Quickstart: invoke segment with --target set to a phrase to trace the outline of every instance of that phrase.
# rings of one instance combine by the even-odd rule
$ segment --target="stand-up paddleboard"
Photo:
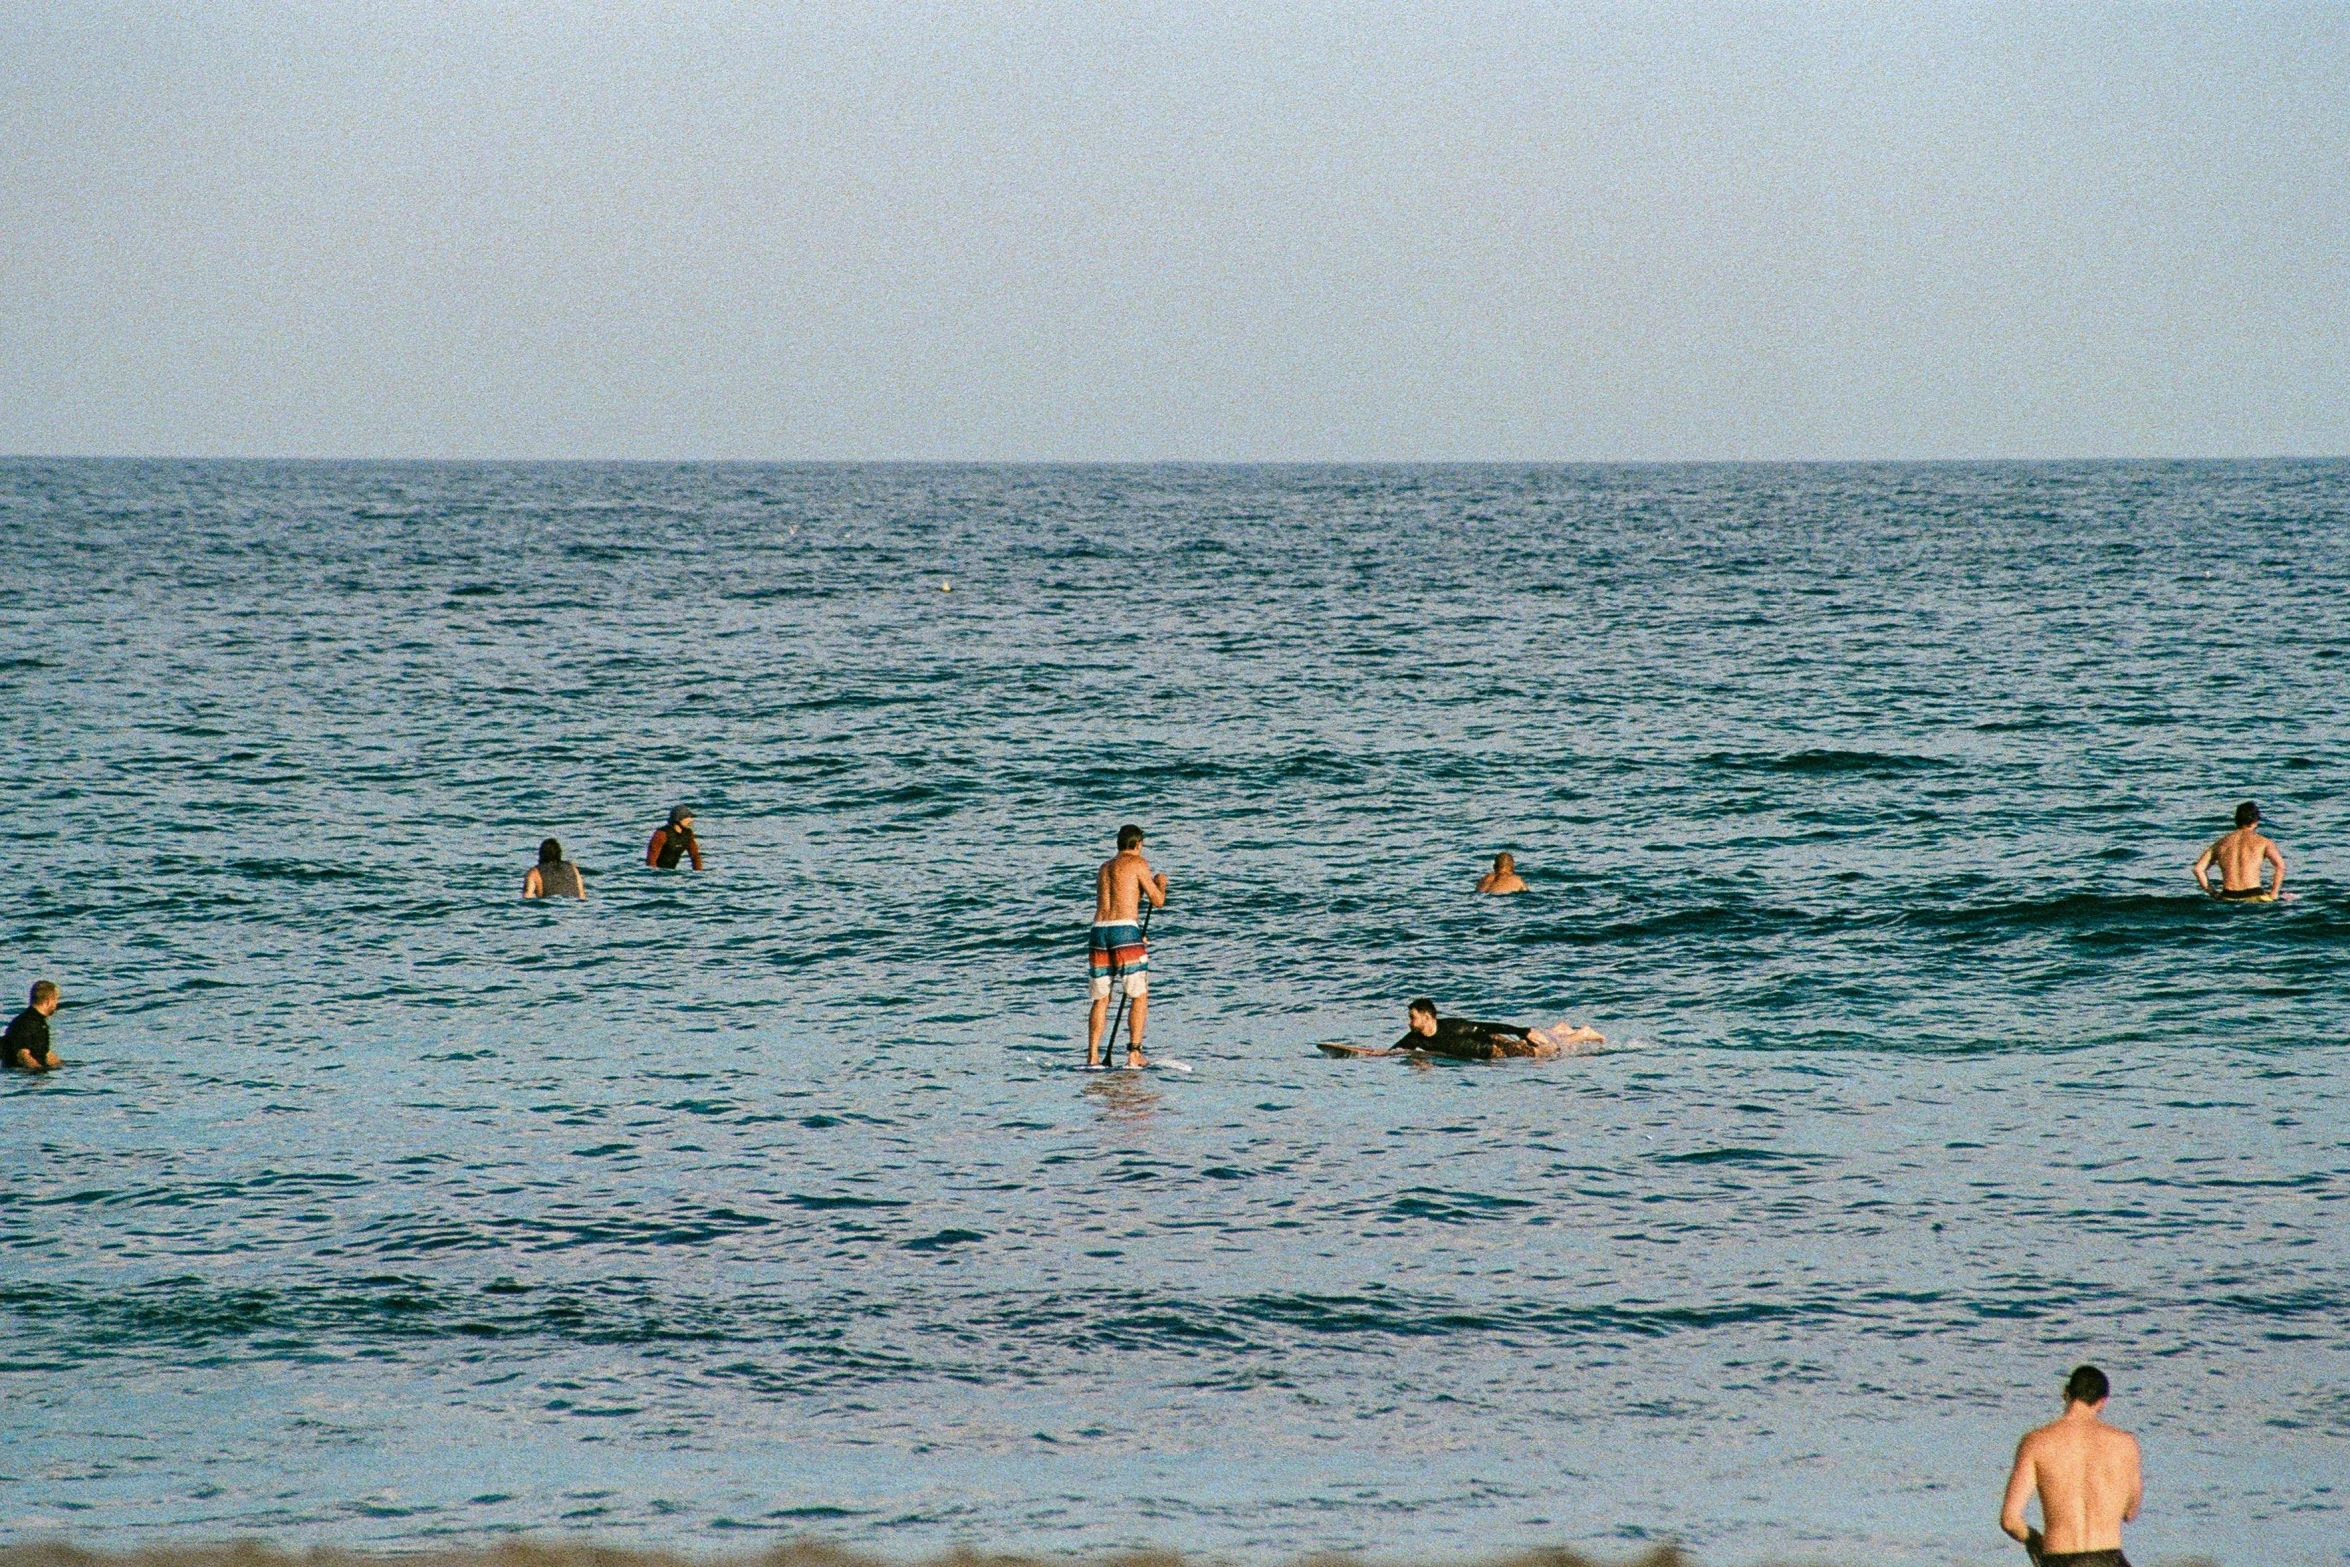
[[[1187,1074],[1194,1070],[1190,1064],[1169,1058],[1150,1058],[1140,1068],[1121,1062],[1084,1065],[1079,1070],[1090,1072],[1164,1070]]]
[[[1374,1047],[1360,1046],[1337,1042],[1317,1042],[1316,1049],[1326,1055],[1338,1058],[1382,1057],[1396,1053],[1391,1047]]]

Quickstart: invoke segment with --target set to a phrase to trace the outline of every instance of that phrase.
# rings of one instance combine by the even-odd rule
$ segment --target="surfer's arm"
[[[543,896],[543,882],[539,869],[534,866],[526,872],[523,893],[524,898],[537,898]]]
[[[702,870],[704,865],[703,858],[699,847],[698,836],[689,835],[686,840],[687,849],[693,868],[697,871]]]
[[[2031,1439],[2028,1435],[2019,1446],[2003,1500],[1999,1521],[2002,1531],[2018,1542],[2026,1542],[2031,1532],[2025,1519],[2025,1506],[2037,1487],[2036,1466],[2031,1450]]]
[[[1142,877],[1140,884],[1141,889],[1148,897],[1154,907],[1164,907],[1167,900],[1167,876],[1163,873]]]
[[[2264,843],[2264,856],[2274,867],[2274,877],[2270,889],[2271,896],[2281,896],[2285,884],[2286,868],[2282,855],[2272,841]]]
[[[649,840],[645,856],[645,864],[649,867],[657,867],[661,851],[664,845],[667,834],[667,829],[657,829]]]
[[[2191,867],[2191,872],[2200,887],[2207,893],[2212,891],[2207,876],[2207,871],[2215,857],[2216,844],[2205,848]]]

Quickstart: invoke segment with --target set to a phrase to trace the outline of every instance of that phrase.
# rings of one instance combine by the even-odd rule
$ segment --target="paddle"
[[[1104,1068],[1110,1067],[1118,1035],[1126,1010],[1128,995],[1125,982],[1122,978],[1119,983],[1120,997],[1117,1013],[1105,1037],[1102,1061]],[[1141,913],[1140,934],[1147,953],[1147,937],[1151,914],[1154,906],[1145,898]]]

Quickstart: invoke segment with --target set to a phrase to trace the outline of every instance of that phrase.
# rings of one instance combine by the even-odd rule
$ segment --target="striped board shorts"
[[[1128,997],[1138,999],[1148,997],[1148,953],[1139,924],[1131,921],[1096,922],[1090,928],[1088,959],[1092,999],[1106,1000],[1111,993],[1113,980],[1122,980]]]

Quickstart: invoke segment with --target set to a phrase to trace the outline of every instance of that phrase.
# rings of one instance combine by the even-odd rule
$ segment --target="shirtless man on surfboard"
[[[2204,849],[2192,867],[2192,874],[2205,893],[2227,901],[2274,901],[2283,893],[2286,865],[2275,843],[2259,832],[2260,812],[2255,801],[2240,802],[2234,813],[2235,829]],[[2274,865],[2274,881],[2264,889],[2261,881],[2263,861]],[[2215,862],[2222,874],[2221,887],[2213,888],[2207,874]]]
[[[1126,1066],[1137,1070],[1149,1065],[1142,1049],[1148,1000],[1148,951],[1138,919],[1143,898],[1156,908],[1166,905],[1167,876],[1153,873],[1142,851],[1145,834],[1139,826],[1127,823],[1118,830],[1118,853],[1099,867],[1096,879],[1097,902],[1089,938],[1089,969],[1091,996],[1088,1032],[1088,1068],[1102,1065],[1104,1032],[1113,982],[1123,982],[1125,995],[1132,1009]]]

